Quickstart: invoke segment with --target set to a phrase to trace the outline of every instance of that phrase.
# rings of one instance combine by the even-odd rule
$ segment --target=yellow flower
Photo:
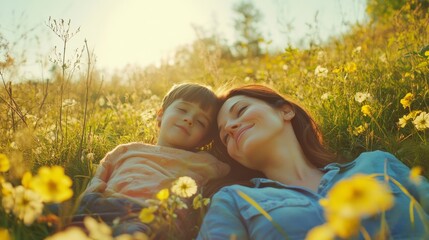
[[[198,194],[193,200],[193,208],[196,209],[202,208],[203,205],[206,206],[210,203],[210,199],[208,198],[204,198],[203,199],[202,194]]]
[[[340,73],[342,71],[341,68],[336,68],[332,70],[332,73]]]
[[[409,175],[410,180],[416,184],[416,185],[420,184],[421,180],[421,176],[420,176],[423,170],[423,168],[419,166],[417,166],[413,167],[410,171],[410,177]]]
[[[164,200],[168,199],[169,195],[169,190],[165,188],[165,189],[160,190],[156,195],[156,196],[160,201],[164,201]]]
[[[422,111],[420,110],[414,110],[407,115],[407,120],[411,119],[415,119],[419,113],[420,114]]]
[[[9,229],[4,228],[0,228],[0,239],[5,240],[10,240],[11,238],[10,234],[8,230]]]
[[[388,186],[385,184],[367,175],[358,174],[356,175],[338,182],[327,194],[327,198],[320,200],[320,204],[324,207],[328,216],[332,214],[336,216],[348,216],[348,218],[369,216],[386,210],[393,206],[394,199]]]
[[[368,125],[369,124],[365,123],[364,124],[357,127],[353,130],[353,134],[356,136],[360,135],[361,134],[367,130],[368,129]]]
[[[357,69],[357,65],[353,62],[350,62],[346,63],[344,67],[344,71],[348,73],[352,73],[356,71]]]
[[[2,198],[1,198],[3,209],[8,213],[13,209],[14,203],[14,195],[15,189],[11,183],[7,182],[2,182],[1,185],[1,192]]]
[[[8,158],[5,154],[1,154],[0,152],[0,172],[7,172],[10,168],[10,162]]]
[[[416,129],[420,131],[424,130],[428,128],[429,128],[429,113],[423,112],[421,112],[413,121],[413,123]]]
[[[149,236],[142,232],[134,232],[132,235],[128,234],[122,234],[116,237],[115,236],[115,240],[150,240]]]
[[[23,221],[25,225],[29,226],[33,223],[35,219],[41,215],[43,208],[42,198],[35,192],[29,189],[25,189],[22,185],[15,188],[14,204],[13,209],[13,214]]]
[[[32,177],[32,176],[31,172],[27,171],[26,171],[23,176],[21,180],[21,184],[26,188],[30,188]]]
[[[402,128],[404,128],[406,125],[408,120],[406,115],[403,116],[403,117],[398,120],[397,125]]]
[[[70,227],[65,230],[57,233],[56,233],[53,235],[46,238],[44,239],[47,240],[90,240],[92,239],[88,237],[81,228],[77,227]]]
[[[149,207],[147,208],[143,208],[140,213],[139,216],[140,221],[147,224],[152,222],[155,218],[154,212],[158,209],[155,207]]]
[[[351,210],[349,216],[348,213],[342,213],[342,215],[331,214],[327,216],[327,223],[332,229],[335,234],[340,237],[344,239],[352,238],[352,237],[357,235],[361,226],[359,217],[353,216],[352,217],[353,214]]]
[[[193,196],[197,191],[197,186],[196,182],[192,178],[185,176],[183,177],[181,177],[173,183],[173,185],[171,189],[172,192],[181,197],[186,198]]]
[[[335,233],[331,226],[327,224],[322,224],[324,225],[317,226],[311,229],[307,234],[305,240],[331,240],[335,239]]]
[[[410,107],[411,103],[414,99],[414,95],[412,93],[408,93],[404,96],[405,97],[401,99],[400,102],[402,105],[404,109],[408,107]]]
[[[50,168],[45,166],[39,169],[37,174],[31,182],[30,187],[40,194],[45,202],[54,202],[58,203],[67,200],[72,197],[73,193],[71,189],[72,181],[68,176],[64,174],[64,169],[60,166],[54,166]]]
[[[365,105],[361,107],[361,112],[362,112],[364,116],[371,116],[371,114],[372,110],[370,105]]]
[[[93,239],[104,239],[108,240],[113,239],[112,236],[112,231],[110,227],[106,224],[103,222],[99,222],[93,218],[91,217],[85,217],[84,220],[84,224],[87,229],[88,229],[90,238]]]

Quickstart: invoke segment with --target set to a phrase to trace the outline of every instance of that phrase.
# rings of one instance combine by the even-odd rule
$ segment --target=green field
[[[218,92],[231,86],[244,84],[259,83],[268,85],[302,104],[314,115],[325,135],[325,141],[332,150],[351,159],[363,151],[381,149],[392,153],[410,167],[419,166],[423,168],[423,175],[428,176],[429,162],[429,14],[427,1],[387,1],[386,6],[377,6],[375,1],[368,1],[368,23],[353,26],[346,34],[334,37],[322,44],[313,44],[304,49],[286,46],[282,52],[273,53],[264,51],[264,46],[269,40],[261,39],[256,43],[259,51],[250,51],[256,44],[243,42],[240,46],[226,46],[219,42],[216,37],[205,37],[178,50],[173,61],[154,67],[130,67],[117,72],[109,79],[105,79],[103,73],[94,66],[94,53],[84,47],[78,54],[69,49],[61,50],[62,55],[52,62],[51,76],[24,82],[14,78],[19,67],[16,57],[8,54],[8,44],[0,41],[0,48],[5,55],[0,62],[1,83],[0,98],[0,152],[10,160],[10,170],[1,174],[3,180],[19,186],[25,172],[29,171],[36,175],[39,167],[59,165],[72,180],[73,198],[62,204],[71,212],[73,203],[86,186],[100,160],[109,151],[119,144],[138,141],[156,144],[157,128],[155,116],[163,96],[174,83],[193,82],[209,85]],[[41,239],[59,230],[45,222],[36,222],[27,226],[12,213],[5,210],[3,206],[0,210],[0,228],[5,229],[16,239]],[[61,24],[52,29],[64,43],[67,37],[61,33],[74,31],[72,19],[70,29]]]

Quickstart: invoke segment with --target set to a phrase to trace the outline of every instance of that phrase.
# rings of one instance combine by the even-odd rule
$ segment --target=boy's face
[[[178,99],[172,103],[162,112],[158,116],[158,120],[160,124],[160,130],[158,138],[158,145],[190,150],[203,146],[206,142],[206,138],[213,123],[213,115],[212,110],[206,111],[200,108],[199,104]]]

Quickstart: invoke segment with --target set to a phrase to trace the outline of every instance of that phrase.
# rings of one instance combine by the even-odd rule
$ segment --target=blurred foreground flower
[[[14,215],[23,221],[25,225],[29,226],[40,216],[43,210],[43,204],[40,195],[29,189],[27,189],[22,186],[17,186],[13,194],[14,196],[14,202],[13,211]]]
[[[81,228],[75,227],[70,227],[65,230],[57,233],[51,236],[46,238],[45,240],[91,240],[83,231]]]
[[[103,222],[98,222],[98,221],[91,217],[85,217],[84,220],[84,224],[87,229],[88,229],[90,238],[93,239],[107,239],[105,240],[113,239],[112,236],[112,231],[111,229],[108,225]]]
[[[8,158],[5,154],[1,154],[0,152],[0,172],[7,172],[9,170],[10,166],[10,162]]]
[[[180,197],[186,198],[190,197],[196,193],[197,191],[197,186],[196,182],[192,178],[185,176],[183,177],[181,177],[173,183],[173,185],[171,189],[171,191]]]
[[[0,228],[0,239],[5,240],[9,240],[11,239],[8,229],[4,228]]]
[[[417,185],[420,184],[421,180],[421,176],[420,176],[423,170],[423,168],[419,166],[414,166],[416,167],[412,167],[412,169],[410,171],[410,175],[409,177],[412,182]]]
[[[336,235],[344,238],[348,238],[356,235],[360,228],[360,220],[363,218],[369,217],[378,213],[385,211],[393,206],[394,199],[388,186],[374,178],[366,175],[359,174],[338,182],[328,193],[326,198],[320,200],[320,204],[324,208],[328,226],[332,228]]]
[[[328,225],[326,224],[322,224],[324,225],[317,226],[310,230],[307,234],[305,240],[331,240],[335,239],[335,233],[332,228]]]
[[[50,168],[45,166],[39,169],[37,175],[31,180],[30,187],[40,194],[42,197],[44,202],[50,202],[59,203],[67,200],[72,197],[73,193],[71,188],[72,184],[72,180],[68,176],[64,174],[64,168],[60,166],[54,166]]]

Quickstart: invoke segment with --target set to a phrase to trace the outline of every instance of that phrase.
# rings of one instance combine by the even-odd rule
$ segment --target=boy
[[[85,191],[77,214],[95,214],[108,224],[112,224],[113,220],[118,217],[122,218],[139,211],[145,203],[145,199],[154,198],[157,192],[164,188],[168,188],[174,180],[181,176],[188,176],[194,179],[200,187],[210,180],[224,176],[229,172],[229,166],[207,153],[198,150],[210,142],[216,132],[215,122],[218,104],[216,95],[209,89],[201,85],[190,83],[185,83],[173,87],[163,99],[162,106],[157,115],[159,130],[157,145],[153,145],[142,143],[132,143],[120,145],[111,151],[102,159],[94,177],[88,185]],[[151,230],[136,217],[132,217],[112,229],[115,235],[139,231],[146,232]]]

